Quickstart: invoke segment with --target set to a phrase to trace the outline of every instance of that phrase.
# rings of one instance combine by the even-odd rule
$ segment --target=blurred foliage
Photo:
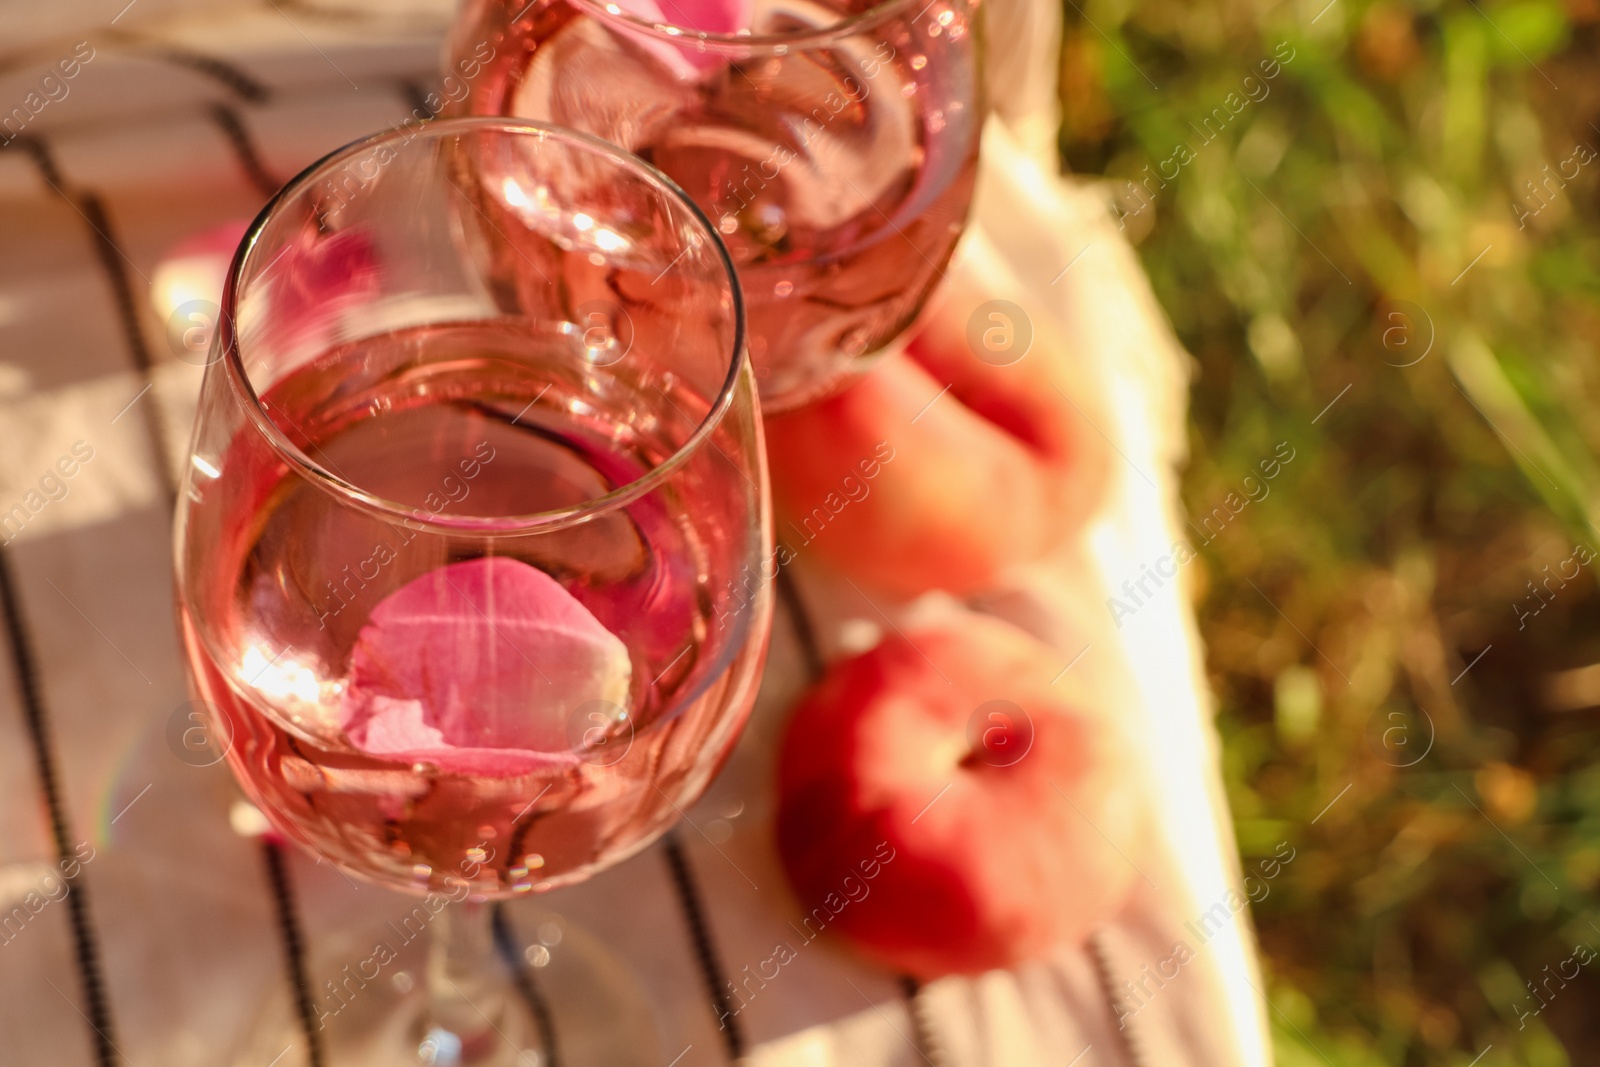
[[[1565,985],[1550,978],[1581,944],[1600,950],[1600,581],[1577,547],[1600,550],[1600,300],[1600,0],[1066,0],[1062,152],[1075,172],[1103,176],[1195,367],[1186,506],[1196,518],[1219,506],[1282,440],[1297,450],[1263,499],[1222,530],[1191,568],[1225,745],[1225,773],[1245,861],[1287,838],[1301,856],[1255,911],[1281,1065],[1471,1064],[1548,1066],[1600,1063],[1600,958]]]

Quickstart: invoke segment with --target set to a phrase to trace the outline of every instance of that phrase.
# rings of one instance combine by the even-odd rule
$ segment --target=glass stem
[[[428,966],[429,1019],[427,1032],[419,1048],[419,1063],[432,1067],[496,1067],[518,1063],[519,1050],[513,1046],[507,1035],[509,982],[495,951],[490,904],[468,901],[446,906],[434,920]]]

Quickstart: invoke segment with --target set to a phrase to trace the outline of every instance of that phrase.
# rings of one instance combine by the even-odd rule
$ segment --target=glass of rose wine
[[[937,283],[963,228],[974,186],[982,109],[979,0],[470,0],[452,33],[447,93],[453,113],[524,116],[588,131],[644,158],[672,177],[714,221],[740,272],[751,325],[750,350],[765,411],[794,408],[847,386],[912,322]]]
[[[426,980],[377,1034],[353,1033],[337,1018],[338,1063],[517,1064],[533,1036],[490,951],[485,903],[577,882],[647,846],[702,793],[730,751],[752,707],[766,649],[772,604],[761,566],[771,540],[759,419],[737,277],[713,226],[669,178],[611,144],[557,127],[485,117],[392,130],[336,151],[294,179],[255,220],[231,266],[178,506],[177,589],[187,662],[240,784],[277,831],[348,873],[425,898],[394,931],[436,923]],[[345,1005],[318,1004],[321,1024]]]

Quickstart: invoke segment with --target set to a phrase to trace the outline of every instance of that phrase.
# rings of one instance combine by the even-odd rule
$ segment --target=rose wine
[[[453,36],[462,69],[473,72],[460,112],[521,116],[584,130],[629,150],[665,171],[696,201],[719,231],[739,271],[750,322],[750,351],[765,409],[778,411],[810,401],[843,385],[911,322],[940,277],[963,227],[975,180],[981,108],[970,7],[938,0],[876,21],[818,45],[796,44],[785,53],[709,54],[689,43],[679,47],[599,16],[568,0],[538,3],[474,0]],[[850,13],[838,3],[765,3],[757,1],[753,30],[757,35],[822,31]]]
[[[237,432],[219,460],[197,457],[189,507],[222,517],[210,525],[191,523],[185,537],[210,536],[199,572],[185,575],[183,632],[195,675],[244,788],[276,827],[349,871],[421,891],[470,884],[474,893],[492,897],[562,885],[647,844],[703,790],[736,738],[754,696],[741,657],[761,656],[765,640],[746,637],[761,607],[733,600],[740,575],[723,573],[751,535],[732,504],[750,491],[738,467],[705,449],[616,508],[595,505],[667,461],[706,415],[706,404],[665,374],[649,379],[638,356],[606,368],[578,359],[571,330],[540,329],[521,319],[400,330],[329,351],[278,379],[260,398],[273,427],[330,476],[361,491],[372,506],[354,507],[288,464],[254,432]],[[506,533],[504,518],[559,513],[555,521],[532,518]]]

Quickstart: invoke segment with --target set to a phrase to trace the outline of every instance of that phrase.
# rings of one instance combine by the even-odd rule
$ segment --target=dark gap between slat
[[[426,117],[416,121],[430,121],[435,114],[426,104],[427,93],[419,83],[409,77],[399,81],[399,88],[408,105],[412,108],[412,112],[408,119],[414,119],[419,112]]]
[[[208,109],[211,118],[223,133],[241,167],[255,189],[267,198],[272,197],[283,183],[274,175],[264,162],[252,137],[241,116],[233,107],[217,103]]]
[[[788,571],[780,567],[775,580],[777,597],[789,616],[795,631],[807,673],[807,684],[813,683],[824,674],[825,665],[814,625],[808,613],[795,581]]]
[[[495,941],[504,962],[511,970],[515,987],[535,1020],[543,1053],[542,1064],[546,1067],[562,1067],[553,1014],[546,999],[524,957],[506,913],[504,901],[493,904],[492,919]]]
[[[672,878],[692,939],[696,957],[730,1061],[737,1062],[744,1056],[746,1047],[745,1037],[729,1000],[724,972],[719,961],[704,912],[703,899],[685,851],[676,833],[670,831],[662,840],[662,847],[672,874]]]
[[[274,94],[270,88],[237,66],[223,59],[195,51],[184,46],[170,44],[130,31],[121,31],[117,36],[135,46],[135,54],[143,55],[169,65],[196,72],[223,86],[244,102],[259,104],[267,103]]]
[[[1110,951],[1102,931],[1097,931],[1088,939],[1088,949],[1095,973],[1113,1016],[1117,1015],[1117,1007],[1119,1000],[1115,972],[1110,955]],[[1133,1015],[1123,1016],[1123,1024],[1118,1030],[1129,1061],[1134,1067],[1147,1067],[1149,1062],[1133,1025]]]
[[[20,600],[13,576],[9,554],[0,547],[0,610],[4,616],[10,653],[15,673],[37,774],[48,813],[52,838],[59,865],[75,855],[70,843],[69,819],[61,793],[52,736],[39,685],[37,666],[23,620]],[[89,912],[85,877],[81,865],[65,898],[78,973],[87,1004],[86,1018],[90,1026],[98,1067],[114,1067],[119,1058],[111,1036],[113,1029],[103,978],[100,950]]]
[[[105,276],[112,289],[120,326],[131,357],[146,386],[153,388],[153,363],[140,326],[135,292],[128,272],[130,265],[116,243],[109,218],[98,195],[86,190],[71,191],[46,143],[35,137],[19,137],[15,141],[33,161],[42,179],[83,218],[88,227]],[[169,501],[175,501],[177,488],[170,468],[166,434],[158,406],[153,398],[147,400],[141,396],[136,402],[144,406],[142,417],[148,440],[153,452],[157,475]]]
[[[263,836],[261,843],[270,886],[298,1023],[307,1044],[309,1067],[324,1067],[326,1060],[306,969],[304,941],[283,847]]]
[[[941,1044],[937,1041],[930,1011],[920,981],[909,975],[901,975],[897,981],[906,1000],[913,1028],[913,1042],[919,1055],[932,1067],[944,1067],[946,1062]]]

